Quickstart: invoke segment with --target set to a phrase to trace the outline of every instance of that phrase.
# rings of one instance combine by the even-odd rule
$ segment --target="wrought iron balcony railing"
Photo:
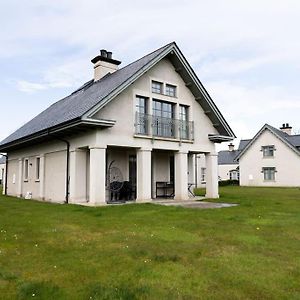
[[[140,135],[144,135],[158,137],[172,138],[184,140],[194,140],[194,122],[190,121],[186,121],[170,118],[154,116],[153,115],[138,113],[137,111],[136,115],[135,126],[135,134]]]

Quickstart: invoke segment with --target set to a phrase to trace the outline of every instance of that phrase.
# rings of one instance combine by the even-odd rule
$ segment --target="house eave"
[[[0,151],[3,152],[11,151],[11,150],[25,146],[30,143],[37,141],[45,141],[52,138],[56,136],[60,136],[69,135],[77,132],[81,130],[86,130],[94,128],[102,127],[110,127],[114,126],[116,122],[113,120],[96,119],[90,118],[86,118],[84,119],[76,119],[71,121],[64,124],[50,128],[46,129],[31,135],[0,145]]]
[[[208,137],[208,139],[212,142],[217,143],[228,142],[233,140],[235,138],[231,136],[217,135],[213,134],[209,134]]]

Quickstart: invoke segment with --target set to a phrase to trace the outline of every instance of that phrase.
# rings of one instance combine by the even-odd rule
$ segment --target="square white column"
[[[207,153],[209,154],[205,154],[206,162],[206,198],[219,198],[218,177],[218,154],[216,153]]]
[[[189,154],[188,157],[188,183],[194,184],[196,183],[195,172],[195,156],[197,155],[193,154]]]
[[[139,202],[148,202],[152,200],[151,197],[151,149],[140,149],[138,150],[137,151],[137,197],[136,201]]]
[[[187,152],[178,151],[180,152],[176,152],[174,157],[175,159],[175,200],[188,200],[188,156]]]
[[[87,154],[86,150],[76,149],[70,152],[70,200],[69,198],[70,203],[74,203],[85,202],[87,201]]]
[[[90,181],[89,188],[90,189],[89,196],[89,203],[97,205],[106,204],[106,161],[106,148],[94,147],[90,149],[90,174],[89,183]]]

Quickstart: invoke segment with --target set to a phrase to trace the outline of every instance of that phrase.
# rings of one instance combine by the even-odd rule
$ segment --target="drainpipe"
[[[66,157],[66,162],[67,160],[66,167],[66,190],[65,199],[65,203],[68,204],[69,200],[69,163],[70,149],[70,145],[69,141],[66,140],[58,137],[48,132],[48,135],[53,137],[58,140],[63,142],[66,143],[67,147],[66,152],[67,150]]]
[[[8,174],[7,176],[8,170],[8,155],[6,154],[0,154],[5,157],[6,157],[6,161],[5,172],[5,184],[4,195],[7,195],[7,182]]]

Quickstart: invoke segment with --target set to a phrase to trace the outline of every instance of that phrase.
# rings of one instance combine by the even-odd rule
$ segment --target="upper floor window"
[[[171,84],[166,84],[165,95],[172,96],[170,97],[175,97],[176,95],[176,86],[170,85]]]
[[[147,98],[139,96],[137,96],[136,99],[136,112],[144,114],[148,113],[147,112]]]
[[[263,167],[262,170],[262,172],[264,176],[264,180],[267,181],[274,181],[275,179],[276,168],[274,167]]]
[[[158,136],[173,137],[175,136],[175,132],[174,115],[174,104],[157,100],[153,100],[153,134]]]
[[[147,103],[148,99],[144,97],[138,96],[136,98],[136,133],[139,134],[147,134],[148,132],[148,119],[146,113],[147,115]]]
[[[24,181],[28,181],[29,173],[29,159],[25,158],[27,159],[24,159]]]
[[[180,128],[180,137],[183,139],[188,139],[189,133],[188,113],[188,106],[181,105],[179,106],[179,110]]]
[[[153,81],[152,82],[152,92],[155,93],[162,94],[163,92],[163,84],[161,82]]]
[[[274,145],[269,145],[267,146],[262,146],[263,157],[273,157],[274,155],[275,148]]]

